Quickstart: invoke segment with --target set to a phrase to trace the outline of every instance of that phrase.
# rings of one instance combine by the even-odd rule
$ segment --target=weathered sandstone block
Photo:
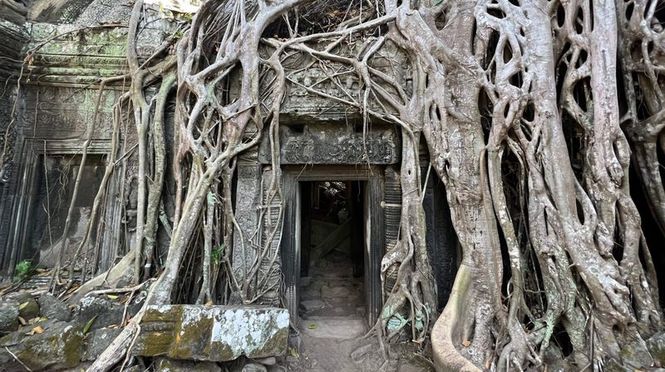
[[[261,358],[285,354],[289,329],[289,315],[287,309],[265,307],[201,306],[191,305],[164,305],[148,308],[141,322],[141,333],[133,350],[136,355],[147,356],[166,356],[170,358],[203,361],[230,361],[242,356],[253,358]]]

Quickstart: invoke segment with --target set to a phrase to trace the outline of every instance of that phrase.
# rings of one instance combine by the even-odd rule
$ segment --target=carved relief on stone
[[[285,64],[287,93],[281,109],[287,120],[294,116],[307,116],[321,120],[345,120],[352,116],[358,117],[360,113],[359,107],[364,106],[364,83],[355,67],[348,63],[329,61],[324,63],[304,54],[295,54]],[[382,88],[394,96],[400,96],[399,88],[406,94],[410,94],[411,90],[410,83],[412,72],[407,70],[409,65],[407,56],[388,41],[384,46],[373,54],[368,63],[374,73],[379,73],[384,77]],[[363,59],[364,48],[362,39],[341,42],[333,52],[351,60]],[[371,94],[367,102],[369,109],[377,111],[392,110],[391,105],[380,99],[378,95]],[[309,46],[315,49],[324,48],[317,44]],[[301,66],[312,66],[305,69]]]
[[[100,105],[100,109],[95,121],[95,112],[98,93],[97,89],[84,89],[47,86],[28,87],[24,94],[21,113],[18,122],[22,132],[26,135],[39,138],[74,138],[84,136],[94,120],[94,138],[105,139],[110,137],[112,129],[112,109],[116,91],[108,91],[103,93]]]
[[[304,125],[301,132],[285,125],[280,128],[280,160],[282,164],[394,164],[399,162],[399,139],[394,130],[391,126],[376,125],[375,129],[367,130],[364,134],[361,127],[356,130],[351,126],[330,123],[325,124]],[[270,163],[269,145],[263,142],[258,159],[265,164]]]

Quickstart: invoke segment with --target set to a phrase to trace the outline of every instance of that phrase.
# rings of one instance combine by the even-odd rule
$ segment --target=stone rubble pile
[[[148,308],[142,321],[142,330],[132,349],[132,355],[147,357],[157,371],[180,371],[195,372],[222,371],[219,362],[227,362],[238,371],[282,371],[274,358],[282,356],[286,353],[289,332],[289,315],[286,309],[263,307],[203,306],[191,305],[168,305]],[[140,310],[145,296],[126,297],[111,295],[93,295],[84,297],[75,305],[69,305],[48,293],[35,296],[25,291],[7,294],[0,299],[0,371],[30,370],[34,371],[79,370],[86,367],[100,355],[121,331],[123,325]]]

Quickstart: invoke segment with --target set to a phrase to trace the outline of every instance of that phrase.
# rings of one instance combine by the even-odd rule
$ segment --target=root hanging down
[[[400,184],[402,191],[399,239],[387,249],[381,264],[385,302],[372,332],[383,342],[411,341],[426,344],[434,326],[435,353],[456,368],[504,370],[540,368],[557,360],[574,369],[601,369],[612,363],[636,369],[654,365],[644,341],[663,328],[655,264],[641,221],[650,212],[665,233],[665,194],[661,172],[665,121],[665,3],[661,0],[598,1],[594,0],[429,0],[411,1],[381,0],[328,1],[318,0],[211,0],[204,2],[191,21],[151,57],[140,63],[136,43],[145,8],[141,0],[133,6],[128,39],[129,90],[116,102],[113,151],[90,219],[93,224],[116,160],[121,121],[136,130],[138,166],[136,232],[129,254],[113,269],[80,288],[76,298],[107,279],[129,274],[135,284],[157,276],[144,306],[177,302],[228,304],[265,303],[277,289],[272,278],[279,277],[279,243],[285,214],[280,157],[280,112],[285,99],[295,87],[360,113],[365,135],[374,121],[393,124],[401,134]],[[463,259],[451,295],[442,315],[437,314],[437,289],[427,248],[420,147],[427,148],[432,175],[442,180]],[[272,165],[263,177],[257,225],[251,235],[240,228],[233,202],[233,183],[238,156],[262,142],[268,143]],[[142,310],[89,370],[107,370],[122,360],[139,328]],[[651,211],[639,210],[631,195],[629,169],[634,168]],[[166,260],[160,263],[157,240],[163,229],[169,238]],[[324,74],[315,82],[300,80],[298,73],[313,68]],[[167,140],[167,110],[174,106],[174,142]],[[174,195],[164,192],[169,178],[175,181]]]

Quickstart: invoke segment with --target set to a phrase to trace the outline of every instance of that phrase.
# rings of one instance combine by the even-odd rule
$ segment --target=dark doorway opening
[[[41,170],[38,174],[39,179],[34,213],[32,220],[33,229],[30,235],[30,250],[40,252],[40,263],[48,267],[53,267],[56,263],[56,257],[61,247],[61,241],[65,238],[64,226],[82,159],[81,155],[50,155],[41,157]],[[77,246],[85,234],[94,199],[101,183],[106,163],[101,155],[88,155],[82,175],[81,184],[74,206],[72,217],[72,221],[66,234],[69,240],[65,257],[72,257]],[[88,245],[95,244],[95,235],[93,234]]]
[[[306,321],[335,318],[350,321],[356,320],[354,324],[364,324],[367,315],[366,302],[365,270],[366,222],[366,181],[314,181],[300,183],[300,223],[301,255],[299,316]],[[361,327],[358,331],[363,332],[365,327]]]
[[[97,154],[89,154],[83,167],[81,183],[72,211],[71,222],[67,232],[64,231],[65,223],[72,199],[77,176],[82,162],[82,155],[60,154],[39,155],[35,167],[35,176],[29,202],[30,210],[24,232],[25,236],[23,247],[18,259],[28,259],[45,267],[54,267],[63,245],[63,241],[67,236],[67,244],[62,256],[66,260],[71,259],[85,235],[94,199],[101,184],[105,167],[104,156]],[[95,262],[88,262],[88,266],[83,262],[94,257],[88,255],[96,243],[96,234],[93,233],[87,243],[79,253],[79,259],[70,266],[79,271],[84,267],[94,270]]]
[[[385,238],[384,212],[382,207],[383,195],[383,170],[377,167],[343,166],[312,166],[305,169],[299,166],[285,166],[283,177],[283,189],[286,207],[284,219],[284,235],[281,241],[281,266],[284,279],[283,298],[294,325],[303,330],[328,329],[332,332],[327,335],[315,335],[315,337],[354,338],[347,334],[339,334],[349,329],[362,330],[375,323],[382,305],[380,266],[384,252]],[[328,320],[304,324],[301,317],[301,305],[313,305],[301,302],[303,289],[312,283],[320,288],[311,289],[325,305],[318,313],[302,314],[322,317]],[[323,242],[317,229],[324,229],[322,225],[329,222],[329,228],[340,228],[344,220],[348,221],[348,245],[341,241],[320,246]],[[339,316],[327,312],[324,299],[333,298],[332,294],[344,301],[346,309],[337,311]],[[343,192],[335,191],[336,195],[344,195],[327,200],[321,185],[328,189],[334,186]],[[326,281],[326,289],[313,279],[317,276],[338,276]],[[347,290],[337,289],[346,278],[356,284]],[[350,300],[352,297],[362,306],[352,306]],[[350,312],[344,312],[351,309],[358,311],[352,317]],[[326,259],[318,261],[326,264],[317,265],[318,257]],[[348,204],[348,209],[342,208],[341,204]],[[365,317],[356,317],[364,312]],[[334,240],[335,234],[329,240]]]

